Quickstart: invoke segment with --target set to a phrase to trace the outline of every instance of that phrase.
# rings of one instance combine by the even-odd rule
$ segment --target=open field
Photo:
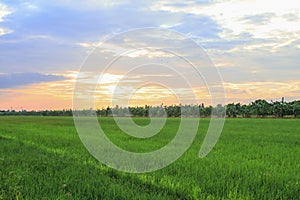
[[[120,199],[299,199],[300,193],[300,119],[226,119],[224,130],[216,146],[208,156],[202,159],[198,159],[198,153],[210,120],[201,118],[199,132],[194,142],[188,151],[174,163],[164,169],[154,172],[142,174],[132,174],[120,172],[104,166],[91,156],[84,147],[77,134],[71,117],[0,117],[0,199]],[[166,126],[159,134],[148,140],[134,139],[122,133],[114,123],[113,118],[100,118],[100,123],[110,139],[119,146],[130,151],[145,152],[160,148],[171,140],[178,127],[180,120],[176,118],[169,118]],[[147,124],[149,119],[143,118],[135,118],[136,124]]]

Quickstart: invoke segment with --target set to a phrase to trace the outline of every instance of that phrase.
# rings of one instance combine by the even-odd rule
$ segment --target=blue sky
[[[279,99],[284,95],[289,99],[300,98],[300,58],[300,3],[296,1],[271,1],[267,0],[257,1],[212,1],[173,1],[169,0],[157,1],[122,1],[92,0],[82,1],[58,0],[50,1],[34,0],[30,1],[24,0],[11,1],[7,0],[0,0],[0,72],[1,110],[11,106],[34,108],[31,104],[38,105],[35,109],[43,109],[49,107],[62,107],[71,106],[72,85],[83,61],[96,44],[111,36],[134,29],[149,27],[165,28],[179,32],[194,40],[199,45],[203,47],[211,59],[219,69],[223,78],[229,102],[234,101],[248,102],[256,98]],[[37,91],[42,86],[46,92],[36,99]],[[115,75],[120,75],[122,68],[114,70]],[[53,100],[57,100],[59,106],[52,105]],[[12,81],[6,77],[14,77],[16,81]],[[49,102],[41,100],[45,97]],[[61,93],[68,94],[61,97]]]

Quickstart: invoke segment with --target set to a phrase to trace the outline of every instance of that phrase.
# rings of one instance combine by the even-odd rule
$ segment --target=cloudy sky
[[[51,1],[37,0],[0,0],[0,109],[31,110],[72,108],[72,98],[75,81],[98,87],[95,92],[98,100],[97,107],[111,105],[114,91],[118,91],[115,99],[129,89],[136,88],[129,98],[130,104],[169,104],[181,102],[180,97],[173,94],[187,94],[194,91],[198,102],[209,103],[209,94],[202,79],[197,85],[197,77],[193,77],[193,70],[187,69],[181,57],[200,63],[205,59],[196,54],[188,40],[195,42],[211,60],[218,69],[221,75],[228,102],[237,102],[248,103],[254,99],[263,98],[270,100],[277,100],[284,96],[288,100],[300,99],[300,2],[293,0],[278,1],[264,0],[227,0],[188,1],[165,0],[160,1],[100,0],[55,0]],[[94,57],[111,58],[122,57],[116,65],[107,70],[88,70],[78,73],[88,63],[101,65],[101,59],[86,58],[100,44],[100,51],[93,52]],[[147,35],[147,31],[136,34],[131,30],[150,28],[158,28],[162,31]],[[203,67],[204,79],[214,80],[216,75],[206,73]],[[186,85],[179,79],[179,73],[192,82]],[[175,56],[167,50],[180,49],[180,54]],[[143,70],[134,68],[144,64]],[[169,38],[164,34],[172,32]],[[99,72],[102,77],[99,82]],[[159,67],[161,63],[165,67]]]

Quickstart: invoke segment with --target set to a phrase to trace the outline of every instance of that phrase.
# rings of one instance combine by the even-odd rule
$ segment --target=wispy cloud
[[[28,85],[36,83],[46,82],[50,82],[55,81],[67,79],[63,76],[53,75],[49,74],[31,73],[12,73],[10,74],[0,74],[0,88],[14,88],[16,87]]]
[[[300,80],[295,80],[293,81],[285,81],[279,82],[265,81],[257,82],[259,81],[253,82],[248,82],[232,83],[228,82],[224,83],[226,90],[227,94],[228,102],[232,101],[233,102],[242,102],[247,103],[256,99],[263,98],[270,100],[276,100],[282,97],[286,97],[287,100],[293,100],[299,98],[300,84]]]
[[[5,27],[1,27],[1,22],[3,22],[4,21],[6,16],[10,15],[12,13],[11,9],[8,8],[8,5],[7,7],[4,3],[3,5],[0,1],[0,36],[8,34],[13,32],[14,31],[9,28]]]
[[[0,22],[3,22],[5,17],[13,12],[8,8],[8,6],[0,2]]]
[[[262,25],[270,23],[272,18],[277,16],[273,13],[263,13],[265,14],[249,15],[244,17],[243,19],[245,22],[246,23],[258,25]]]

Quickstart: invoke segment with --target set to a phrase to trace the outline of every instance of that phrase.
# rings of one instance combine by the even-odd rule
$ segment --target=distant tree
[[[111,116],[112,115],[112,111],[110,107],[108,106],[106,109],[105,116]]]
[[[238,113],[236,106],[234,103],[231,103],[227,105],[226,108],[226,114],[229,118],[230,117],[236,118]]]
[[[212,108],[212,112],[211,115],[214,116],[218,117],[222,117],[226,116],[226,107],[224,107],[220,104],[219,104],[214,108]]]
[[[257,116],[264,117],[270,113],[271,113],[270,110],[270,105],[266,100],[258,99],[259,100],[255,100],[252,104],[252,107],[254,111],[254,112]]]
[[[284,106],[282,102],[275,101],[277,102],[272,102],[272,108],[273,114],[277,117],[281,117],[281,119],[284,115]]]
[[[243,118],[247,118],[251,117],[251,113],[253,112],[252,109],[251,105],[247,104],[249,105],[242,105],[240,109],[240,112]]]
[[[294,101],[290,104],[292,105],[292,110],[295,118],[298,116],[300,116],[300,101]]]
[[[265,100],[261,99],[256,100],[248,104],[241,105],[240,103],[230,103],[224,106],[220,104],[214,107],[212,106],[206,106],[202,103],[201,105],[173,105],[167,106],[162,104],[159,106],[154,107],[149,105],[124,108],[117,106],[111,108],[109,107],[95,110],[91,109],[81,110],[74,110],[74,113],[83,115],[88,116],[95,113],[99,116],[112,116],[112,112],[116,116],[126,116],[149,117],[149,116],[156,117],[163,117],[166,113],[167,117],[178,117],[182,116],[187,117],[196,117],[201,116],[208,117],[213,115],[214,116],[222,117],[226,115],[229,117],[234,117],[241,116],[245,118],[251,117],[251,115],[255,115],[259,117],[263,117],[267,115],[272,115],[278,117],[283,117],[287,115],[292,115],[295,117],[300,117],[300,100],[296,100],[291,102],[286,102],[283,97],[282,100],[270,103]],[[71,109],[55,110],[31,111],[27,111],[22,109],[22,111],[16,111],[12,109],[8,110],[1,110],[0,115],[10,115],[39,116],[72,116],[73,112]]]

